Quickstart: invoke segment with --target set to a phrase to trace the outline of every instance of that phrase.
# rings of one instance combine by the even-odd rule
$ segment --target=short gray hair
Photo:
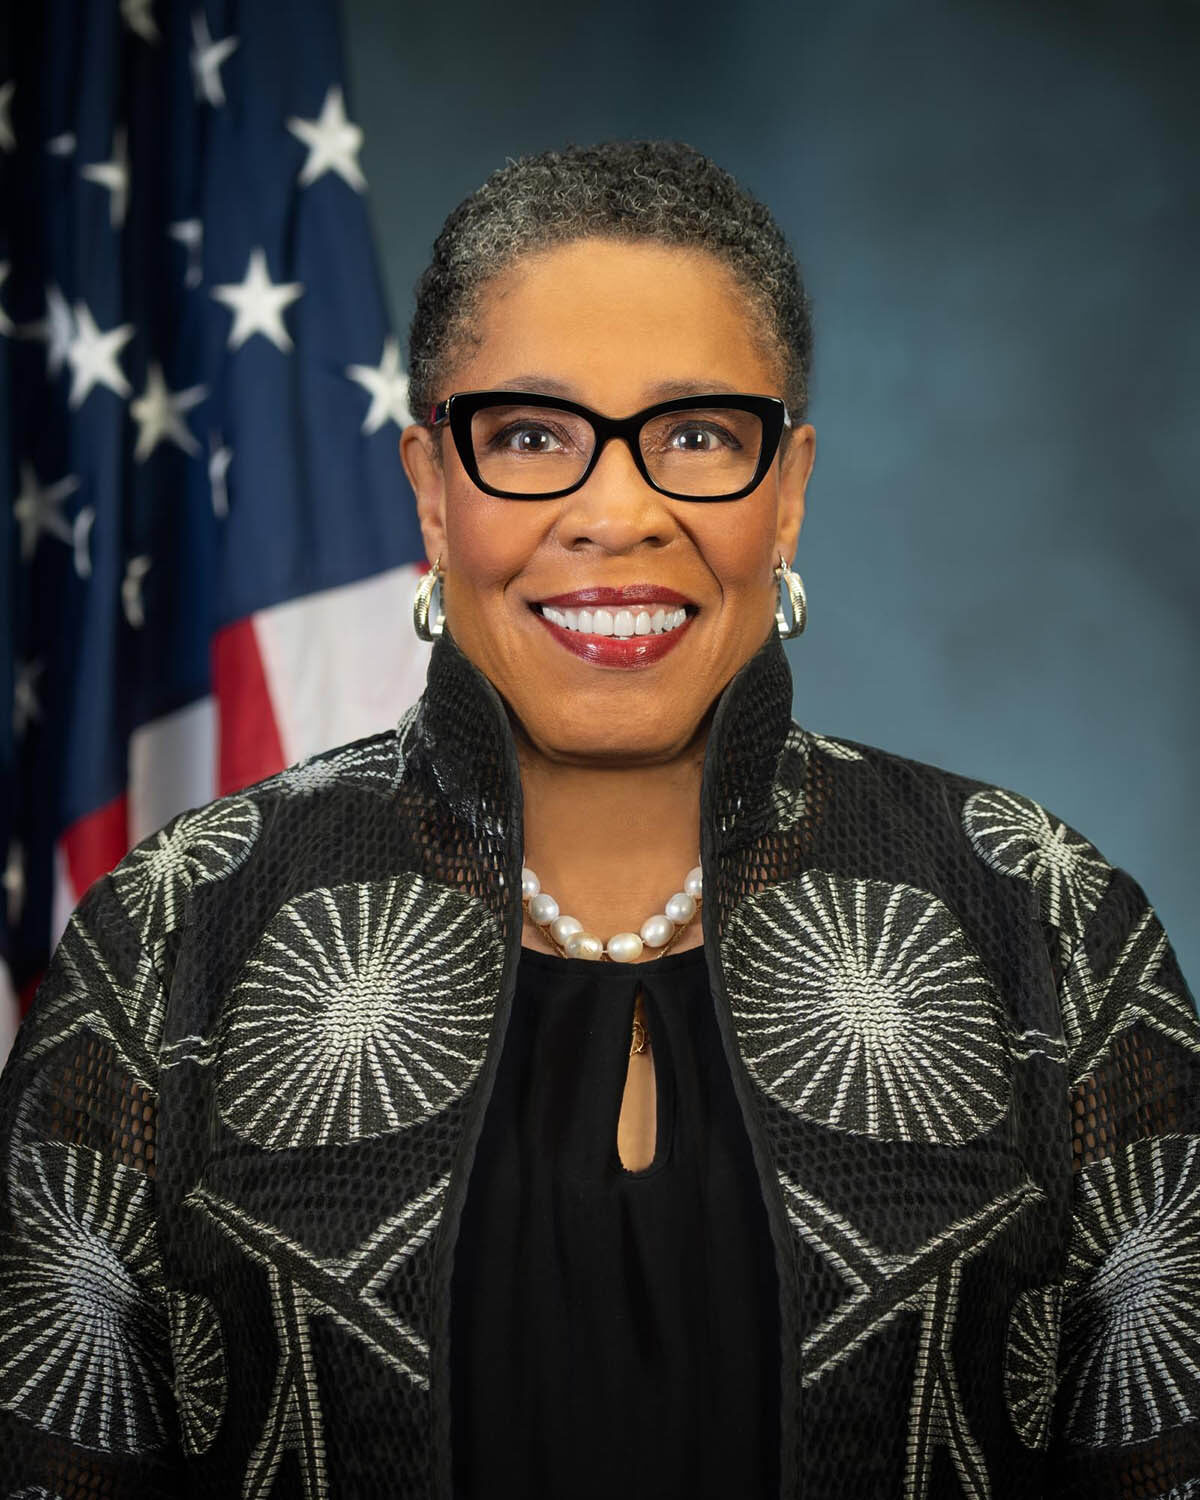
[[[784,396],[795,421],[806,413],[812,339],[810,306],[793,253],[768,209],[739,185],[731,175],[694,149],[679,142],[641,141],[574,147],[511,160],[450,213],[435,241],[431,263],[418,281],[409,344],[409,403],[415,419],[424,420],[439,395],[446,364],[467,334],[482,289],[523,255],[588,237],[642,240],[706,251],[723,262],[748,296],[751,311],[784,369]]]

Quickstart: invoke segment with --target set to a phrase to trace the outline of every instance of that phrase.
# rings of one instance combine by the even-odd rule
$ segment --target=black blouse
[[[777,1282],[766,1216],[745,1130],[717,1029],[702,947],[638,965],[599,964],[522,951],[513,1011],[469,1186],[452,1284],[452,1435],[457,1500],[513,1494],[526,1500],[603,1497],[765,1497],[779,1494],[779,1348]],[[654,1159],[644,1171],[626,1171],[615,1146],[636,995],[641,985],[656,1072],[657,1127]]]

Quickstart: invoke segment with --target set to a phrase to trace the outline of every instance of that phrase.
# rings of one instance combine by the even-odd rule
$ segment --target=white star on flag
[[[61,512],[62,503],[80,486],[79,477],[68,474],[52,485],[41,487],[32,463],[25,461],[21,465],[21,490],[14,504],[14,515],[21,532],[21,553],[23,561],[29,562],[35,554],[40,536],[44,531],[71,546],[74,542],[74,529]]]
[[[147,42],[158,42],[159,32],[153,17],[151,6],[152,0],[120,0],[120,13],[128,28]]]
[[[17,664],[14,688],[13,715],[14,732],[17,738],[22,738],[31,722],[42,717],[42,708],[35,689],[35,683],[44,670],[44,663],[39,660],[26,660]]]
[[[132,390],[117,362],[120,351],[134,335],[134,325],[126,324],[103,333],[98,328],[86,304],[81,301],[74,306],[75,335],[67,349],[67,358],[72,368],[72,385],[68,400],[72,410],[80,407],[95,386],[100,383],[122,397],[128,397]]]
[[[74,133],[68,131],[55,136],[46,142],[46,150],[48,154],[58,157],[66,157],[72,155],[76,148],[76,137]]]
[[[162,440],[169,440],[193,457],[201,447],[183,420],[183,414],[204,400],[208,394],[207,387],[200,385],[172,394],[167,387],[161,366],[153,361],[149,367],[145,392],[131,403],[131,414],[140,427],[134,453],[135,462],[144,462]]]
[[[13,152],[17,146],[11,119],[11,106],[15,88],[15,82],[11,80],[0,85],[0,148],[7,152]]]
[[[209,443],[210,455],[208,462],[208,474],[211,490],[211,499],[214,516],[222,520],[228,516],[229,510],[227,483],[227,475],[233,455],[232,449],[225,445],[219,433],[214,431],[210,433]]]
[[[2,880],[6,895],[6,913],[8,925],[11,931],[19,926],[24,908],[26,887],[24,851],[20,842],[14,839],[10,844],[5,868]]]
[[[73,564],[77,576],[83,579],[91,576],[90,537],[95,518],[95,508],[85,506],[80,509],[72,528]]]
[[[363,145],[364,134],[361,128],[349,121],[345,115],[342,89],[334,84],[327,92],[320,115],[311,120],[291,116],[286,122],[288,130],[310,149],[298,179],[301,186],[308,186],[330,170],[334,171],[357,192],[362,192],[367,185],[357,161],[357,154]]]
[[[14,331],[14,325],[2,307],[0,307],[0,335],[11,336]],[[0,288],[7,280],[11,270],[11,263],[7,261],[0,261]]]
[[[407,425],[410,419],[407,406],[408,376],[401,371],[399,345],[395,337],[390,336],[385,339],[380,364],[376,367],[357,365],[347,366],[346,375],[366,389],[371,395],[371,404],[362,425],[362,432],[369,435],[377,431],[388,421],[394,421],[400,429]]]
[[[142,581],[152,564],[149,556],[143,555],[129,559],[121,587],[122,606],[127,620],[133,629],[142,629],[145,623],[144,601],[142,595]]]
[[[199,285],[202,279],[201,254],[203,239],[203,225],[201,219],[189,219],[169,224],[167,233],[174,240],[184,246],[187,252],[187,269],[185,275],[185,286],[191,288]]]
[[[118,126],[114,131],[112,151],[112,157],[109,161],[81,167],[81,174],[84,178],[103,186],[111,192],[110,209],[110,223],[113,230],[123,226],[127,211],[130,188],[130,173],[125,128]]]
[[[29,325],[26,331],[30,337],[44,339],[47,345],[47,373],[49,378],[54,378],[60,373],[68,356],[70,346],[75,337],[75,328],[73,316],[64,296],[57,286],[49,284],[46,291],[46,317],[37,324]]]
[[[237,48],[240,39],[232,36],[214,42],[209,33],[205,14],[202,9],[193,14],[192,28],[194,45],[190,56],[197,99],[204,99],[214,108],[224,106],[226,100],[220,72],[221,66]]]
[[[263,334],[283,352],[290,352],[294,345],[283,323],[282,311],[304,293],[304,286],[298,283],[276,284],[270,280],[265,252],[261,247],[252,250],[243,283],[221,285],[213,288],[211,295],[234,310],[235,315],[227,347],[237,350],[255,333]]]

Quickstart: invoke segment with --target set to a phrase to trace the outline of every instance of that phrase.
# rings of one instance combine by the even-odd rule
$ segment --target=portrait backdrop
[[[657,4],[498,6],[479,0],[413,13],[386,0],[345,0],[349,66],[385,279],[397,327],[407,328],[413,286],[445,214],[507,157],[576,142],[636,136],[681,138],[713,156],[770,206],[795,245],[814,304],[816,338],[812,409],[818,452],[796,564],[810,593],[809,632],[789,647],[799,721],[1011,787],[1045,804],[1135,874],[1158,909],[1193,984],[1200,971],[1200,785],[1197,780],[1200,517],[1200,304],[1197,299],[1200,10],[1195,4],[987,3]]]

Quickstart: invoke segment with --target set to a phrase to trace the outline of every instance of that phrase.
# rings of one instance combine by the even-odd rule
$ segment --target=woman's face
[[[736,501],[710,502],[669,499],[644,482],[625,443],[610,441],[585,485],[559,500],[518,501],[489,497],[470,480],[446,431],[438,466],[428,429],[410,426],[401,438],[405,466],[415,492],[428,557],[443,559],[445,616],[454,640],[499,690],[534,749],[553,760],[567,763],[642,764],[669,761],[694,742],[717,695],[773,629],[777,557],[793,558],[816,441],[811,426],[798,426],[756,490]],[[592,238],[529,256],[485,289],[472,343],[454,360],[442,398],[458,391],[518,388],[566,397],[614,418],[678,395],[719,391],[782,396],[781,370],[759,335],[744,295],[720,262],[702,252]],[[687,621],[664,654],[659,646],[628,666],[595,659],[586,637],[557,628],[540,613],[544,602],[585,591],[583,599],[565,607],[588,608],[587,590],[640,589],[630,612],[655,614],[655,597],[686,600]]]

